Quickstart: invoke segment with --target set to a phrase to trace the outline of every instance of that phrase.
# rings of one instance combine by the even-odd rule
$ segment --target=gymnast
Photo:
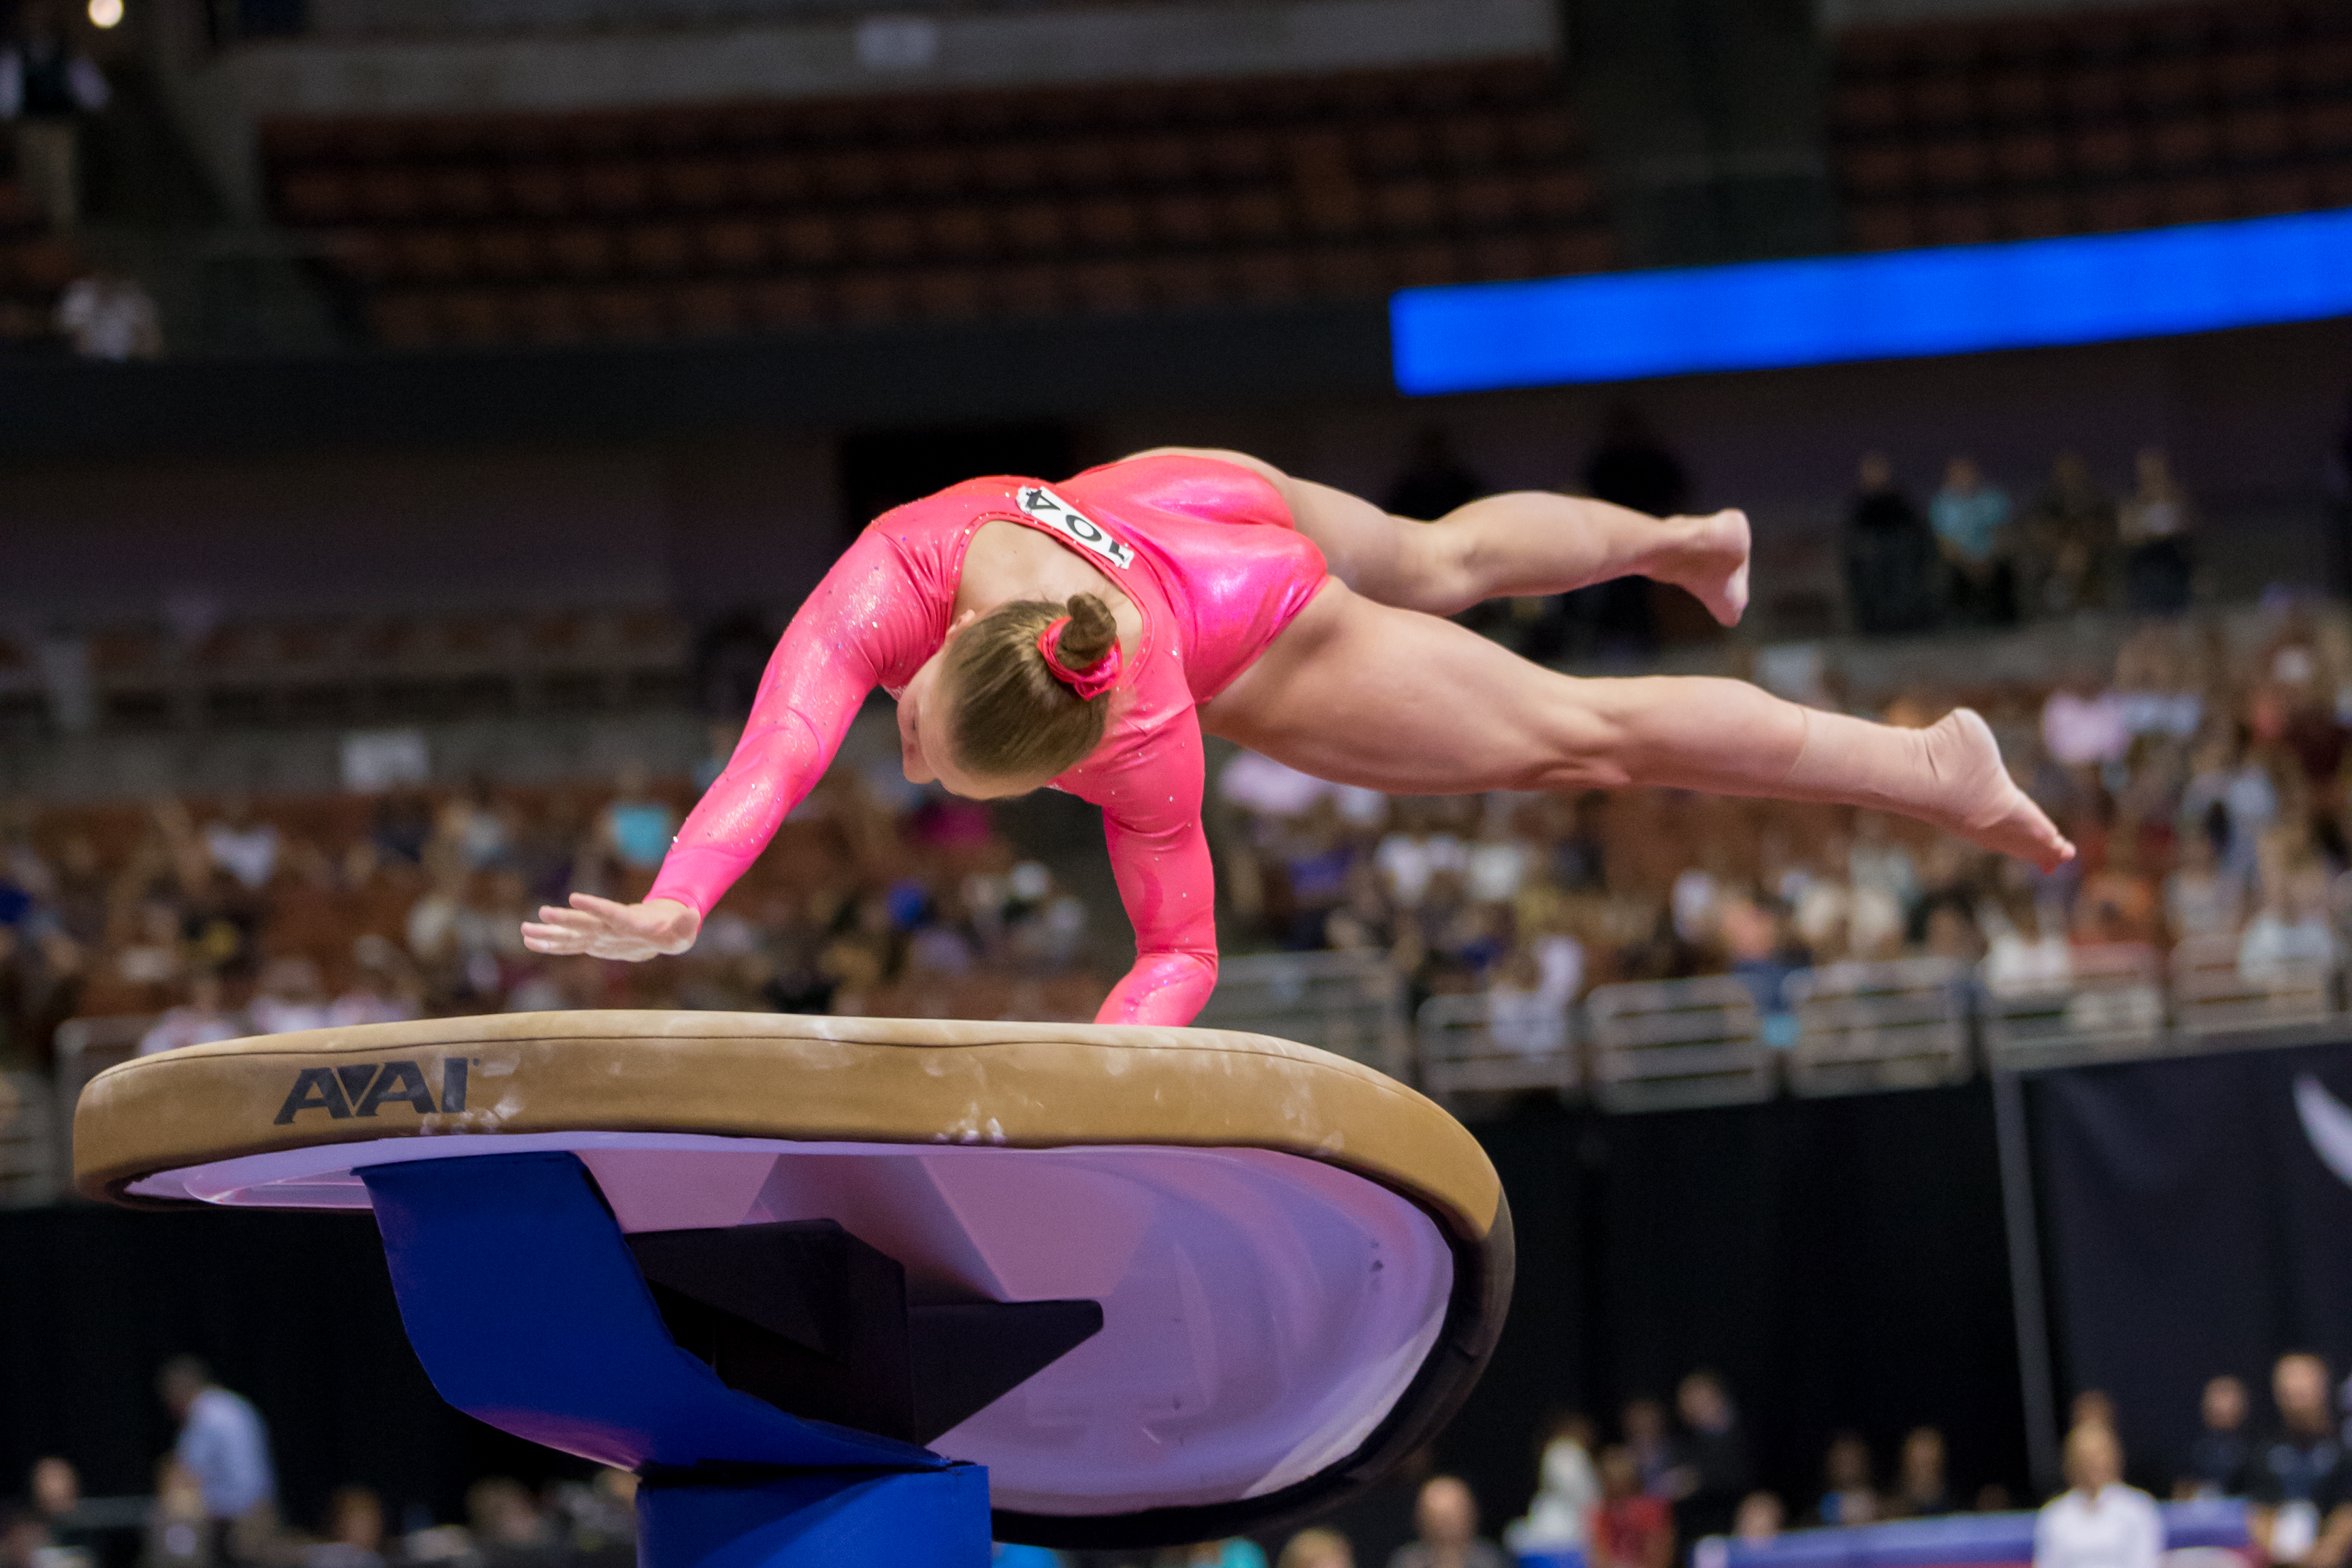
[[[1706,678],[1572,679],[1531,663],[1444,618],[1491,596],[1550,595],[1632,574],[1685,588],[1725,626],[1737,622],[1748,599],[1748,527],[1740,511],[1659,520],[1599,501],[1530,491],[1481,498],[1431,523],[1409,521],[1237,452],[1160,447],[1050,485],[1014,477],[972,479],[884,514],[863,531],[794,616],[768,665],[743,735],[725,770],[684,823],[645,901],[626,905],[579,892],[521,928],[531,951],[628,960],[678,953],[832,761],[858,707],[877,684],[894,693],[907,777],[974,799],[1006,798],[1050,784],[1097,805],[1139,956],[1097,1013],[1098,1023],[1186,1025],[1212,994],[1217,968],[1212,861],[1202,819],[1204,730],[1326,780],[1406,795],[1653,785],[1891,809],[2051,869],[2074,850],[2010,777],[1984,720],[1962,708],[1924,731],[1894,728],[1786,702],[1740,680]]]

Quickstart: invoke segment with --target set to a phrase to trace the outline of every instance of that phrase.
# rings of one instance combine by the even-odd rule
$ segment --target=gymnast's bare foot
[[[1997,742],[1984,720],[1973,710],[1961,707],[1922,732],[1926,761],[1934,777],[1940,809],[1932,815],[1939,824],[1988,848],[2021,858],[2047,873],[2074,858],[2075,850],[2042,809],[2016,784],[2001,761]]]
[[[1656,580],[1680,586],[1698,599],[1721,626],[1737,625],[1748,602],[1750,527],[1743,510],[1727,510],[1707,516],[1670,519],[1686,531],[1685,538],[1670,548],[1657,568],[1647,574]]]

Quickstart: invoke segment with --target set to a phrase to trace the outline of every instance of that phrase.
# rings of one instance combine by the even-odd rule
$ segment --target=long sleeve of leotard
[[[1213,991],[1217,972],[1213,868],[1202,817],[1204,763],[1197,718],[1189,711],[1120,755],[1110,767],[1088,770],[1087,795],[1103,805],[1107,843],[1121,899],[1136,934],[1137,956],[1133,966],[1110,993],[1097,1015],[1097,1023],[1182,1026],[1190,1023]]]
[[[727,766],[684,822],[646,898],[675,900],[705,915],[765,848],[787,813],[805,796],[829,765],[865,697],[878,684],[900,687],[944,637],[947,599],[924,592],[899,549],[880,531],[868,529],[845,552],[793,618],[764,671],[746,728]]]

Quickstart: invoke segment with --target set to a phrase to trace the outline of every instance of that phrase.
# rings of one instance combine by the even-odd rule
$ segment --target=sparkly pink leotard
[[[1092,755],[1053,784],[1102,807],[1117,882],[1137,936],[1138,960],[1099,1009],[1097,1022],[1181,1025],[1192,1019],[1214,986],[1213,874],[1201,817],[1204,767],[1197,711],[1254,661],[1326,581],[1326,563],[1315,543],[1295,531],[1281,494],[1255,471],[1215,460],[1159,456],[1099,467],[1055,487],[1013,477],[974,479],[882,515],[864,531],[793,617],[766,670],[746,730],[726,769],[685,822],[647,898],[672,899],[707,914],[828,766],[863,699],[878,683],[895,697],[944,642],[970,539],[988,521],[1020,522],[1057,538],[1116,582],[1140,612],[1142,635],[1113,689],[1107,736]]]

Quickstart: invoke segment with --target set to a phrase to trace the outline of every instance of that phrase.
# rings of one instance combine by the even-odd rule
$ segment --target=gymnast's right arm
[[[569,908],[550,906],[522,930],[532,951],[635,960],[687,951],[713,905],[765,848],[786,815],[805,796],[829,765],[861,703],[876,685],[902,686],[937,646],[944,631],[945,602],[923,592],[900,549],[886,534],[869,527],[845,552],[793,617],[767,666],[742,735],[726,767],[680,827],[646,901],[633,906],[575,892]]]

